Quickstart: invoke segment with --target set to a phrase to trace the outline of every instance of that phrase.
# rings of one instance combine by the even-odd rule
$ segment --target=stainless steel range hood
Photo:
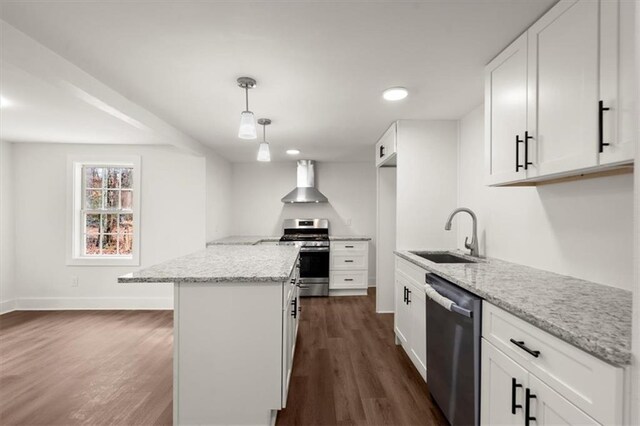
[[[297,165],[297,187],[280,200],[284,203],[313,203],[328,202],[328,198],[315,188],[315,179],[314,168],[315,162],[312,160],[298,160]]]

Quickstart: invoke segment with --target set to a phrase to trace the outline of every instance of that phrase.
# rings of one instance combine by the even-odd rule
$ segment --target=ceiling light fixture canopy
[[[393,87],[386,89],[383,93],[383,98],[388,101],[396,101],[404,99],[408,96],[408,90],[403,87]]]
[[[242,139],[257,139],[256,123],[254,115],[249,109],[248,90],[254,88],[256,85],[256,80],[249,77],[239,77],[237,80],[239,86],[245,90],[245,98],[246,106],[245,110],[241,113],[240,124],[238,133],[238,137]]]
[[[270,154],[269,144],[266,140],[266,126],[271,125],[271,120],[267,118],[262,118],[258,120],[258,124],[263,125],[263,141],[260,143],[256,161],[267,162],[271,161]]]
[[[296,149],[288,149],[286,152],[286,154],[291,155],[298,155],[300,154],[300,150]]]

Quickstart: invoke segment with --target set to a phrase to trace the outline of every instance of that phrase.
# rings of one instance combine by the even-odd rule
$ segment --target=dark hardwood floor
[[[169,311],[22,311],[0,316],[0,425],[23,425],[172,424],[172,341],[173,313]]]
[[[370,288],[368,296],[360,297],[320,298],[302,299],[302,312],[287,407],[279,413],[276,425],[447,425],[446,420],[440,410],[430,399],[427,386],[403,350],[394,343],[393,314],[375,314],[375,290]]]
[[[172,424],[172,311],[52,311],[48,312],[15,312],[0,316],[0,425],[68,425],[87,424],[149,425]],[[287,406],[278,416],[278,425],[426,425],[447,424],[441,412],[431,401],[425,384],[403,351],[394,344],[393,315],[375,315],[375,294],[364,297],[326,298],[304,299],[297,346]]]

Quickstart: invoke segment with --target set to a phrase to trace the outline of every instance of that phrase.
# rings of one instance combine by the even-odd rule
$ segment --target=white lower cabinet
[[[481,381],[481,424],[486,425],[502,424],[535,425],[568,425],[623,424],[623,369],[606,363],[485,301],[483,307]]]
[[[330,252],[330,280],[329,288],[336,294],[343,294],[346,292],[353,292],[350,294],[365,294],[368,286],[368,241],[332,241]]]
[[[284,304],[283,302],[282,321],[283,326],[282,339],[283,348],[282,351],[282,408],[286,407],[287,398],[291,375],[296,344],[300,310],[299,301],[299,289],[294,281],[288,288],[288,295]]]
[[[403,348],[425,381],[426,379],[426,296],[424,290],[424,286],[419,280],[424,280],[425,271],[401,259],[396,258],[395,288],[395,305],[394,328],[397,341]]]

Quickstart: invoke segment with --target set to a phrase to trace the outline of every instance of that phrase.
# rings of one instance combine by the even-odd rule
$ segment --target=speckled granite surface
[[[231,236],[213,241],[207,243],[207,246],[220,245],[254,245],[258,244],[262,242],[278,242],[281,236]]]
[[[571,277],[490,258],[474,264],[438,264],[419,257],[407,251],[395,251],[399,257],[438,275],[481,297],[495,305],[603,360],[616,365],[628,365],[631,361],[632,292],[627,291]]]
[[[366,236],[359,236],[355,235],[349,236],[338,236],[330,235],[329,239],[332,241],[369,241],[373,238]]]
[[[230,236],[224,238],[212,241],[207,243],[207,246],[222,245],[255,245],[264,242],[278,242],[281,236]],[[332,241],[370,241],[372,237],[364,236],[331,236],[328,238]]]
[[[156,283],[165,282],[180,283],[184,282],[201,283],[240,282],[274,282],[283,281],[288,279],[295,265],[299,252],[299,248],[292,246],[280,246],[222,245],[212,246],[186,256],[170,260],[136,272],[119,277],[117,282],[124,283],[134,283],[147,282]]]

